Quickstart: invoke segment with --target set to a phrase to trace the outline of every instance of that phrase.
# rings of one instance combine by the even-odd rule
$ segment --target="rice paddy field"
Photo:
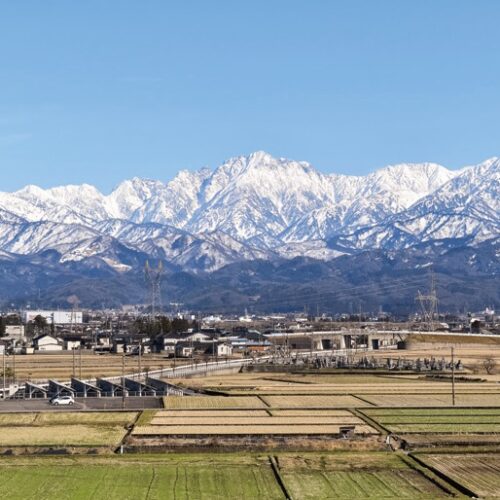
[[[479,408],[473,410],[456,408],[424,409],[370,409],[359,410],[364,414],[370,417],[389,432],[400,434],[412,433],[439,434],[447,433],[456,434],[468,433],[479,434],[493,434],[500,433],[500,408],[495,409]]]
[[[356,407],[371,406],[367,403],[351,395],[303,395],[297,396],[293,395],[277,396],[261,396],[262,400],[270,407],[275,408],[303,408],[320,409],[335,408]]]
[[[477,497],[484,498],[500,497],[500,454],[496,454],[492,453],[488,454],[450,454],[418,455],[419,459],[429,466],[450,478],[468,489],[470,493]]]
[[[143,438],[165,436],[246,436],[253,435],[257,436],[294,435],[310,436],[317,435],[338,435],[342,426],[354,426],[356,434],[377,435],[378,431],[350,412],[329,410],[329,413],[310,414],[299,411],[297,415],[290,412],[282,415],[262,410],[250,410],[251,414],[243,409],[239,411],[219,409],[210,411],[208,415],[206,411],[194,409],[190,411],[180,410],[163,410],[149,413],[148,419],[142,418],[134,428],[132,432],[132,437]]]
[[[54,425],[37,427],[23,426],[4,426],[0,429],[1,433],[0,438],[0,446],[5,447],[15,446],[34,447],[38,446],[49,447],[60,446],[58,447],[87,446],[108,447],[117,446],[126,434],[126,430],[120,426],[96,426],[76,424],[77,425]]]
[[[442,488],[419,471],[411,467],[398,455],[386,453],[340,453],[327,455],[280,456],[279,463],[281,476],[291,497],[299,499],[336,498],[444,498],[450,496],[449,492]]]
[[[262,400],[257,397],[245,397],[205,396],[195,397],[172,396],[168,396],[163,398],[165,408],[174,409],[221,409],[225,408],[230,409],[235,409],[243,408],[252,409],[265,408],[266,406]]]
[[[62,498],[127,500],[154,499],[268,499],[385,498],[447,498],[455,492],[396,455],[385,452],[343,453],[332,454],[281,454],[274,456],[247,454],[215,454],[138,455],[103,457],[0,457],[0,497],[14,500],[32,498],[39,500]]]
[[[498,451],[500,443],[500,383],[467,381],[456,383],[456,406],[451,407],[451,387],[448,381],[427,379],[412,375],[315,375],[244,373],[183,380],[185,386],[212,390],[215,395],[171,396],[163,398],[163,408],[141,411],[52,411],[17,413],[0,413],[0,447],[5,450],[46,448],[77,450],[78,456],[0,456],[0,498],[18,499],[33,498],[125,499],[160,498],[230,499],[425,498],[444,498],[465,493],[471,496],[490,498],[500,495],[500,461]],[[385,442],[386,434],[397,436],[396,443],[409,443],[409,455]],[[108,455],[88,455],[95,447]],[[125,446],[124,456],[114,453],[121,444]],[[169,451],[158,455],[142,454],[146,451]],[[213,449],[215,445],[218,453],[191,453]],[[346,438],[343,431],[350,429],[352,434]]]
[[[285,498],[267,457],[206,455],[140,456],[128,457],[79,457],[75,459],[55,458],[0,458],[0,497],[12,500],[32,498],[39,500],[59,499],[120,500],[161,499],[252,499],[263,498],[272,500]]]
[[[70,447],[74,446],[93,447],[117,447],[127,433],[127,427],[133,423],[137,416],[137,412],[48,412],[46,413],[8,413],[0,414],[0,447]]]

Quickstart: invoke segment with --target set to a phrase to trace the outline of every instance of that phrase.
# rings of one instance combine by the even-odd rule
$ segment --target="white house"
[[[231,356],[233,352],[233,347],[231,344],[227,343],[221,343],[217,345],[217,356],[223,357],[226,356]]]
[[[44,352],[47,351],[59,351],[63,350],[63,346],[61,342],[56,338],[49,335],[41,335],[34,338],[33,341],[33,345],[36,351]]]

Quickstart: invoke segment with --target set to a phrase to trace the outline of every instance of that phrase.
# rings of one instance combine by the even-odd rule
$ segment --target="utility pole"
[[[79,351],[79,377],[81,381],[82,379],[82,348],[80,344]]]
[[[123,351],[122,356],[122,409],[126,408],[125,407],[125,354]]]
[[[2,399],[5,399],[6,397],[6,379],[5,381],[6,375],[6,367],[5,350],[5,346],[4,344],[3,353],[3,374],[2,378],[3,382],[3,388]]]
[[[75,359],[75,347],[73,344],[72,351],[72,374],[74,378],[76,374]]]
[[[455,348],[451,347],[451,354],[452,374],[452,406],[455,406],[455,372],[454,353],[454,349]]]
[[[142,346],[142,338],[139,339],[138,356],[138,363],[139,379],[140,381],[142,370],[141,364]]]

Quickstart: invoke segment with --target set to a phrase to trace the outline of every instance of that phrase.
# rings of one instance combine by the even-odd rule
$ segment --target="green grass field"
[[[158,499],[194,499],[198,500],[233,499],[283,499],[285,495],[273,472],[269,457],[265,455],[229,454],[200,454],[51,457],[0,457],[0,497],[14,500],[89,499],[123,500]],[[397,455],[384,452],[339,452],[327,454],[309,453],[299,454],[278,454],[276,462],[287,492],[295,499],[358,498],[442,498],[447,496],[446,491],[423,475],[417,468],[411,467]]]
[[[399,424],[383,425],[392,432],[397,433],[452,433],[467,433],[471,434],[478,433],[500,433],[500,424],[474,423],[452,423],[412,424]]]
[[[418,416],[422,415],[429,416],[461,416],[470,415],[474,416],[481,415],[500,415],[500,408],[453,408],[447,407],[449,408],[364,408],[360,411],[368,415],[377,417],[384,416],[409,416],[414,415]]]
[[[282,499],[283,495],[273,473],[267,457],[257,457],[198,455],[153,458],[144,456],[95,458],[81,457],[72,460],[61,457],[57,460],[48,458],[10,459],[0,458],[0,498],[19,499],[49,500],[54,499],[124,500],[157,499],[259,499]]]
[[[448,496],[446,492],[428,479],[418,471],[410,467],[396,455],[381,452],[361,453],[339,453],[324,455],[279,456],[280,472],[289,493],[295,499],[356,498],[440,498]]]

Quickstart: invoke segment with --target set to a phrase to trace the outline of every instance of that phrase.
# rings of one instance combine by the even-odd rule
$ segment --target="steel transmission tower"
[[[156,269],[152,268],[147,259],[145,266],[145,277],[146,281],[150,288],[151,302],[151,319],[153,322],[156,315],[157,310],[161,312],[162,308],[161,287],[161,280],[163,272],[163,264],[161,260]]]
[[[431,272],[430,277],[430,290],[428,294],[423,294],[419,291],[417,292],[416,301],[420,303],[422,315],[423,322],[427,325],[427,331],[434,331],[434,321],[438,316],[438,299],[436,289],[435,277],[433,272]]]

